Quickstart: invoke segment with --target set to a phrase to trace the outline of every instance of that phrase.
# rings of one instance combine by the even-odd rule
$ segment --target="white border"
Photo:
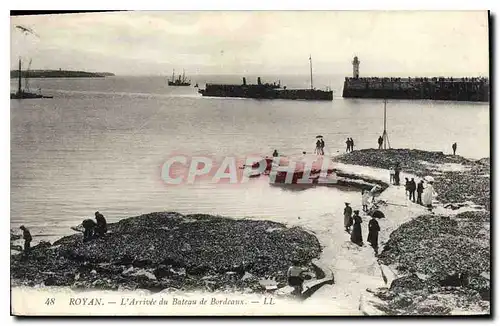
[[[261,0],[247,0],[243,1],[231,0],[205,1],[201,0],[195,1],[189,0],[161,2],[149,0],[130,2],[125,5],[122,1],[108,2],[88,0],[84,3],[47,0],[42,1],[24,0],[13,3],[6,1],[2,2],[2,6],[11,5],[3,10],[4,16],[1,33],[3,46],[2,57],[4,71],[2,81],[3,98],[5,104],[0,110],[0,119],[2,123],[0,140],[1,148],[1,159],[2,185],[1,189],[3,201],[2,210],[2,219],[4,234],[10,227],[9,217],[10,213],[10,116],[9,91],[10,87],[7,81],[9,62],[9,47],[10,29],[7,11],[12,9],[21,10],[37,9],[50,10],[82,10],[82,7],[97,10],[114,10],[124,7],[129,10],[272,10],[412,10],[492,10],[493,14],[498,13],[499,1],[477,1],[463,0],[447,1],[425,0],[404,2],[400,0],[356,1],[345,1],[289,0],[283,1]],[[2,268],[2,274],[1,291],[4,310],[2,315],[8,324],[15,323],[14,319],[9,316],[10,289],[7,281],[10,277],[8,268]],[[115,321],[107,320],[92,322],[99,324],[134,322],[137,320],[127,321],[123,320]],[[8,250],[2,250],[2,260],[5,264],[10,261]],[[362,320],[356,320],[356,323],[385,323],[388,321]],[[305,320],[285,320],[286,324],[295,323],[304,324]],[[173,324],[180,323],[176,320],[162,320],[157,322]],[[346,320],[336,320],[328,321],[344,325]],[[438,320],[426,320],[425,322],[431,324],[437,324]],[[199,320],[188,320],[188,322],[208,322]],[[41,323],[52,324],[51,320],[45,320]],[[495,148],[498,152],[500,146],[496,141]],[[491,248],[499,248],[497,241]],[[66,321],[60,322],[69,323],[77,322],[76,320]],[[498,53],[495,53],[495,62],[498,62]],[[272,322],[259,320],[259,323],[265,323]],[[496,194],[494,200],[498,202],[498,194]],[[495,121],[498,125],[498,112]],[[490,77],[496,82],[495,75]],[[89,322],[89,320],[83,320],[79,322]],[[498,41],[496,34],[494,41]],[[493,91],[496,95],[497,87]],[[275,323],[280,320],[271,320]],[[498,16],[496,22],[498,29]],[[232,323],[237,321],[227,320]],[[247,322],[242,320],[237,323]],[[8,248],[6,243],[5,239],[5,248]],[[210,322],[219,323],[215,320]]]

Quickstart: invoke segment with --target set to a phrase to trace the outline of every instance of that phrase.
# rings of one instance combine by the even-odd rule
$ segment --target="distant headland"
[[[106,72],[91,72],[79,71],[57,70],[30,70],[28,71],[24,70],[20,72],[23,79],[27,77],[32,78],[93,78],[97,78],[101,77],[116,76],[112,73]],[[19,78],[19,70],[11,70],[10,75],[11,78]]]

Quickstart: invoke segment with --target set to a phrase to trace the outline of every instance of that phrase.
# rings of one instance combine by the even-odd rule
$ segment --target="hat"
[[[347,205],[351,204],[349,202],[345,202],[346,206]]]
[[[24,229],[25,227],[26,226],[22,225],[21,224],[20,229]]]
[[[354,213],[358,214],[359,212],[359,210],[354,210]]]

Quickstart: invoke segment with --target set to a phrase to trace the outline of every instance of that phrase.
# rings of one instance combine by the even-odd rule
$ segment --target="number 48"
[[[46,305],[53,305],[55,302],[55,298],[47,298],[45,302]]]

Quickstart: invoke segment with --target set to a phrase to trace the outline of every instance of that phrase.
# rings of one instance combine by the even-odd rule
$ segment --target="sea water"
[[[167,87],[167,77],[126,77],[58,79],[30,79],[31,89],[41,88],[45,95],[54,95],[54,99],[11,100],[11,228],[17,229],[22,223],[31,229],[35,242],[41,239],[52,240],[74,232],[69,229],[100,210],[109,221],[156,211],[175,211],[183,213],[206,213],[242,218],[268,219],[293,225],[315,225],[306,221],[321,220],[321,225],[328,225],[326,218],[342,218],[343,202],[348,201],[359,207],[361,200],[359,191],[346,191],[332,187],[317,187],[299,190],[271,186],[265,177],[252,179],[248,183],[230,186],[202,183],[168,186],[161,180],[161,165],[174,153],[190,156],[201,155],[218,158],[230,156],[240,158],[252,154],[270,155],[275,148],[283,155],[297,155],[303,152],[313,153],[316,135],[323,135],[326,144],[325,155],[332,156],[345,152],[346,137],[354,138],[355,149],[376,147],[378,138],[383,130],[383,103],[379,99],[342,99],[342,76],[320,76],[315,79],[315,87],[322,88],[329,86],[334,90],[334,100],[325,102],[212,98],[201,97],[195,87]],[[450,153],[453,141],[458,143],[458,154],[477,159],[489,156],[489,104],[428,101],[392,100],[387,103],[387,127],[392,148],[415,148]],[[200,76],[193,79],[203,88],[205,82],[240,82],[239,76]],[[280,76],[281,82],[289,87],[308,87],[306,78]],[[262,78],[266,83],[278,80],[270,76]],[[16,81],[12,80],[12,87],[16,88]]]

